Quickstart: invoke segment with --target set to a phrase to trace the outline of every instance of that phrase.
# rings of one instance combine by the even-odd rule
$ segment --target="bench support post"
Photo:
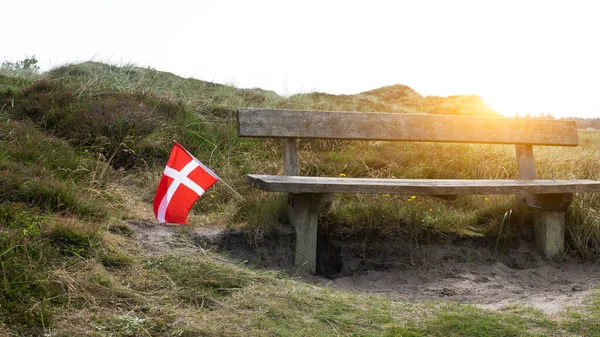
[[[288,198],[288,214],[290,223],[294,226],[296,233],[295,258],[295,266],[299,269],[307,271],[314,274],[316,270],[317,240],[317,228],[319,215],[325,210],[327,210],[333,199],[333,194],[311,193],[305,193],[303,194],[290,194]]]
[[[518,198],[521,202],[535,209],[533,213],[534,223],[534,238],[536,245],[536,249],[548,258],[554,257],[560,255],[564,252],[564,231],[565,213],[572,201],[574,195],[565,193],[566,194],[531,194],[519,195]],[[533,149],[531,145],[516,145],[517,164],[519,172],[519,179],[536,179],[536,173],[533,153]]]
[[[517,165],[519,173],[519,179],[536,179],[536,172],[534,159],[533,152],[533,147],[530,145],[515,145],[516,151]],[[530,194],[522,194],[517,196],[518,200],[523,203],[528,204],[528,199],[534,197]]]
[[[548,258],[559,256],[564,253],[564,234],[565,212],[554,212],[538,210],[534,210],[534,236],[537,250],[543,254]]]
[[[288,176],[299,176],[298,151],[297,140],[294,138],[282,138],[283,156],[283,164],[284,170],[283,175]]]

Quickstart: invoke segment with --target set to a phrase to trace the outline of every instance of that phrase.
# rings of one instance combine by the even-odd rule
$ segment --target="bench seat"
[[[362,178],[317,177],[297,176],[257,175],[249,174],[246,179],[247,184],[267,192],[308,193],[342,193],[375,194],[436,195],[464,195],[473,194],[477,195],[506,194],[560,194],[586,192],[600,192],[600,181],[588,180],[459,180],[433,179],[396,179]]]

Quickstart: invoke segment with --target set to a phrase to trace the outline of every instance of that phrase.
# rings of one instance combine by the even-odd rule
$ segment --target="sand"
[[[419,247],[418,254],[383,254],[384,260],[366,260],[365,255],[360,256],[345,253],[343,271],[325,276],[302,274],[289,267],[281,266],[289,263],[293,255],[290,250],[293,233],[278,236],[280,243],[269,239],[269,247],[261,247],[236,238],[239,234],[224,233],[219,227],[184,227],[169,225],[161,225],[151,221],[129,221],[140,248],[149,253],[195,254],[211,249],[223,249],[225,256],[238,261],[244,259],[258,268],[286,269],[292,277],[323,286],[375,294],[394,300],[422,301],[443,300],[465,303],[492,310],[497,310],[509,305],[523,305],[539,309],[549,314],[556,314],[570,306],[579,306],[600,283],[600,265],[589,261],[583,263],[566,256],[559,261],[547,260],[535,251],[530,243],[521,242],[518,248],[499,253],[485,247],[434,244]]]

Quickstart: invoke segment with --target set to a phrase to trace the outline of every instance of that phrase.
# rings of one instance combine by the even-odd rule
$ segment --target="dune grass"
[[[132,246],[132,230],[120,220],[140,216],[131,206],[148,208],[174,139],[182,144],[244,196],[244,201],[222,185],[217,184],[194,206],[192,216],[207,215],[213,224],[244,229],[257,235],[286,224],[284,197],[251,189],[244,183],[245,174],[278,174],[282,173],[281,146],[277,141],[239,138],[235,126],[235,109],[246,107],[414,112],[428,104],[428,110],[450,104],[446,101],[421,102],[417,94],[399,86],[352,96],[300,94],[286,98],[262,89],[245,89],[179,77],[152,69],[90,62],[63,66],[44,74],[0,73],[0,334],[31,335],[104,335],[127,336],[269,335],[460,336],[595,335],[598,331],[598,294],[584,308],[574,308],[563,321],[522,307],[493,312],[455,303],[411,303],[312,286],[276,272],[263,272],[225,262],[221,257],[205,253],[198,256],[144,255]],[[463,196],[452,202],[435,198],[383,195],[338,195],[329,214],[322,218],[321,229],[334,237],[378,236],[415,243],[466,237],[491,236],[502,246],[531,224],[531,213],[509,196]],[[301,174],[324,176],[423,178],[508,179],[518,177],[513,146],[499,145],[326,141],[300,141]],[[535,147],[538,177],[550,179],[599,179],[600,133],[580,131],[581,146],[575,148]],[[599,199],[593,194],[579,194],[568,213],[566,233],[569,253],[590,259],[600,254]]]
[[[594,336],[598,331],[598,294],[594,295],[584,306],[570,309],[561,317],[548,315],[539,310],[518,306],[509,306],[497,311],[490,311],[470,305],[441,301],[417,303],[398,300],[392,301],[383,297],[312,285],[277,272],[257,271],[216,258],[209,253],[197,253],[190,255],[162,255],[140,256],[140,262],[128,265],[117,270],[87,266],[69,281],[80,290],[71,295],[72,299],[55,318],[54,333],[58,335],[84,334],[94,336],[114,335],[119,336],[224,336],[246,335],[251,336],[273,335],[282,336],[523,336]]]

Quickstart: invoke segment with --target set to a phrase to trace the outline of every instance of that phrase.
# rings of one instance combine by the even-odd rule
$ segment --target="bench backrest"
[[[284,110],[262,109],[239,109],[237,117],[239,136],[258,137],[293,138],[351,139],[374,140],[440,142],[511,144],[578,146],[578,135],[575,121],[522,118],[483,117],[438,115],[416,115],[393,113],[374,113],[352,112]]]
[[[579,142],[576,122],[560,120],[521,118],[484,117],[443,115],[414,115],[410,114],[290,110],[260,109],[239,109],[237,116],[238,135],[244,137],[266,137],[283,138],[284,175],[299,175],[296,138],[303,138],[374,140],[400,141],[445,142],[507,144],[515,144],[520,179],[536,179],[532,145],[577,146]]]

